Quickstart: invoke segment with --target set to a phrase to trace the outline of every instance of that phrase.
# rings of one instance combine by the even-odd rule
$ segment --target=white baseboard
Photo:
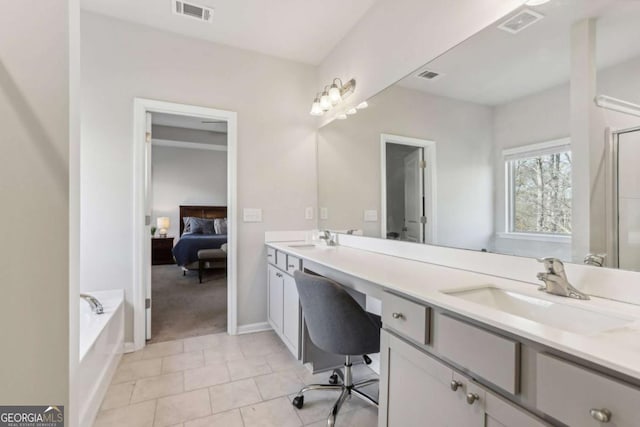
[[[135,344],[134,342],[125,342],[123,346],[123,352],[126,353],[130,353],[136,351]]]
[[[260,322],[251,324],[243,325],[238,325],[237,330],[237,334],[245,334],[265,331],[273,329],[268,322]]]

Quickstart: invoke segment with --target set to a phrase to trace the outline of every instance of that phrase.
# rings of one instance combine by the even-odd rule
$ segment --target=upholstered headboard
[[[219,218],[227,218],[227,206],[180,206],[180,236],[182,236],[184,229],[184,224],[183,217],[192,217],[212,219]]]

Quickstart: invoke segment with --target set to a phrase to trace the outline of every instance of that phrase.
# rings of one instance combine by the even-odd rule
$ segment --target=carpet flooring
[[[149,343],[169,341],[183,338],[206,335],[227,331],[227,280],[226,273],[223,269],[207,270],[203,278],[203,283],[199,284],[197,271],[190,271],[184,277],[180,268],[175,265],[161,265],[152,267],[152,338]]]

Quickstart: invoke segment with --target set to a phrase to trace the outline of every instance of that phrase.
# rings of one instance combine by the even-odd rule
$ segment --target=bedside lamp
[[[168,217],[158,217],[157,220],[157,227],[159,231],[159,236],[165,238],[167,237],[168,228],[170,227],[170,218]]]

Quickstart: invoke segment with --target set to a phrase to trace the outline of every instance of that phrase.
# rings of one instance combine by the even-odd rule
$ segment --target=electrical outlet
[[[320,210],[320,219],[324,220],[328,219],[328,208],[324,207],[321,207]]]
[[[312,220],[313,218],[313,207],[307,207],[305,210],[305,219],[308,220]]]
[[[246,222],[262,222],[262,209],[260,208],[244,208],[243,211],[243,221]]]
[[[378,220],[377,210],[365,210],[364,213],[364,221],[367,222],[377,222]]]

